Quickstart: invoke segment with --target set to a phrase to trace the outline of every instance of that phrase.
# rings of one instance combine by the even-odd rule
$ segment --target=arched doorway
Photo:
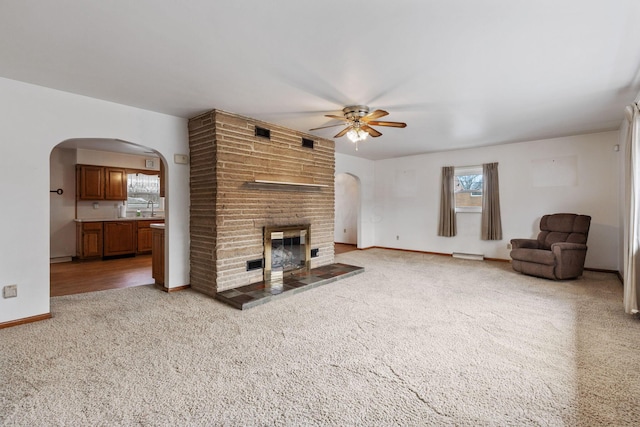
[[[147,147],[121,140],[77,138],[64,141],[55,146],[50,153],[50,186],[51,190],[50,207],[50,296],[56,296],[110,289],[153,284],[150,247],[145,244],[151,241],[151,224],[164,223],[166,200],[160,178],[166,180],[166,162],[160,153]],[[76,186],[76,165],[91,165],[94,169],[103,168],[106,185],[109,171],[121,170],[122,184],[122,193],[115,197],[76,197],[84,192]],[[105,235],[121,225],[128,236],[127,250],[114,254],[107,252]],[[139,175],[148,185],[145,200],[130,197],[140,195],[131,193],[131,177]],[[91,253],[80,263],[75,256],[87,252],[82,249],[86,243],[101,249],[100,253]],[[146,202],[135,206],[132,202]],[[94,237],[85,233],[96,233]],[[138,217],[136,211],[141,211]]]
[[[351,245],[359,248],[360,230],[360,184],[359,180],[356,176],[346,173],[338,173],[335,177],[335,207],[334,242],[338,244]]]

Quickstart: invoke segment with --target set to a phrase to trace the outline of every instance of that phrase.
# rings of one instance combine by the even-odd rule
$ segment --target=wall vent
[[[257,259],[255,260],[251,260],[246,262],[246,270],[249,271],[260,269],[262,269],[264,264],[264,259]]]
[[[255,135],[259,137],[262,137],[270,139],[270,130],[265,128],[263,128],[256,126],[255,129]]]
[[[314,141],[310,139],[304,138],[302,138],[302,145],[303,147],[313,149],[314,147]]]
[[[314,248],[316,249],[311,249],[310,254],[311,258],[314,258],[319,256],[319,248]]]
[[[451,257],[462,259],[472,260],[476,260],[480,261],[484,260],[484,255],[482,254],[475,254],[467,253],[453,252]]]

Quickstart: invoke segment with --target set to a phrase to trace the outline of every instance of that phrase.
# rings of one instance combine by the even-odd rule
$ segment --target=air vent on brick
[[[255,135],[259,137],[262,137],[270,139],[270,130],[265,128],[263,128],[256,126],[255,129]]]
[[[314,147],[314,141],[310,139],[304,138],[302,138],[302,145],[303,147],[313,149]]]
[[[250,271],[258,269],[262,269],[264,264],[264,260],[262,259],[258,259],[254,260],[251,260],[246,262],[246,271]]]

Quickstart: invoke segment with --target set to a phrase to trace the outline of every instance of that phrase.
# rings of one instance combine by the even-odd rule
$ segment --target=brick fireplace
[[[334,258],[333,240],[334,230],[334,142],[278,126],[219,110],[212,110],[189,120],[191,209],[190,224],[191,287],[209,295],[263,280],[269,268],[249,268],[265,257],[265,232],[280,229],[286,232],[293,230],[307,230],[304,251],[310,255],[305,261],[307,269],[333,264]]]

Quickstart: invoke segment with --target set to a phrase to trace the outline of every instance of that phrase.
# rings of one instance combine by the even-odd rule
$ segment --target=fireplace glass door
[[[265,232],[265,280],[270,281],[282,280],[287,275],[295,273],[308,268],[310,255],[309,231],[307,226],[298,226],[294,227],[266,227]]]

